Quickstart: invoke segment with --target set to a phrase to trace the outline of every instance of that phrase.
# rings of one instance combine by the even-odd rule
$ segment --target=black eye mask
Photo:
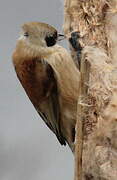
[[[57,32],[54,33],[54,34],[50,36],[46,36],[45,40],[48,47],[55,45],[57,41]]]

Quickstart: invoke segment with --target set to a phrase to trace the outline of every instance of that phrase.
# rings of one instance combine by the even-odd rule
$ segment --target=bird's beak
[[[58,41],[64,40],[66,37],[63,35],[62,34],[58,34]]]

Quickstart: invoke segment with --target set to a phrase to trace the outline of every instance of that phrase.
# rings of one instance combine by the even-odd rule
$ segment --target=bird
[[[49,128],[56,136],[61,145],[66,145],[67,143],[74,153],[75,130],[76,118],[77,104],[79,88],[80,78],[80,73],[73,60],[69,52],[62,46],[58,45],[58,41],[60,40],[63,35],[59,34],[57,30],[52,26],[48,24],[41,22],[26,22],[21,27],[21,31],[20,36],[16,42],[16,46],[13,52],[12,57],[13,64],[18,78],[24,89],[27,95],[34,106],[36,110],[41,117]]]

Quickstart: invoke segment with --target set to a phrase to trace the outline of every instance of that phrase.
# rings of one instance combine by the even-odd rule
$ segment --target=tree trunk
[[[78,100],[77,123],[76,124],[75,159],[75,180],[117,180],[117,0],[65,0],[64,13],[64,25],[63,29],[68,39],[71,37],[71,33],[75,32],[79,32],[80,36],[76,42],[81,45],[76,47],[82,47],[81,56],[78,56],[78,49],[74,49],[73,44],[70,47],[72,56],[76,64],[78,65],[79,58],[81,61],[80,69],[81,75],[81,79],[79,95]]]

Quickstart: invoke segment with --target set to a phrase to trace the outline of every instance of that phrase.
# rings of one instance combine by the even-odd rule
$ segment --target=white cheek
[[[23,35],[19,35],[21,36],[17,39],[20,40],[25,40],[27,38]]]

